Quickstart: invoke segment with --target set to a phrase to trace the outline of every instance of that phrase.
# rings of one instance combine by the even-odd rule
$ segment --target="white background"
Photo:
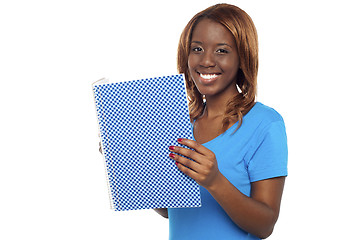
[[[168,222],[150,210],[126,212],[112,212],[109,207],[103,160],[98,151],[97,123],[91,87],[91,83],[105,76],[115,81],[176,73],[176,52],[179,35],[190,18],[199,11],[218,2],[189,0],[175,1],[78,1],[74,0],[52,1],[13,1],[0,1],[0,102],[1,106],[0,183],[0,239],[168,239]],[[253,18],[259,34],[260,59],[258,100],[276,109],[285,119],[289,143],[289,176],[286,182],[280,217],[271,239],[355,239],[358,235],[361,196],[359,182],[361,118],[360,109],[360,21],[358,1],[250,1],[228,1],[244,9]]]

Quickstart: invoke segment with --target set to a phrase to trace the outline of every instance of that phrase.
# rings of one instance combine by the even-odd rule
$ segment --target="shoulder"
[[[249,141],[249,148],[247,156],[247,164],[249,171],[252,171],[252,181],[256,181],[277,176],[287,176],[287,160],[288,158],[287,137],[285,125],[282,116],[276,110],[261,103],[257,103],[254,107],[254,110],[247,120],[248,122],[247,126],[253,131]],[[273,170],[277,173],[275,176]]]
[[[280,121],[284,122],[283,121],[283,119],[280,113],[278,113],[275,109],[265,105],[263,103],[257,102],[251,110],[250,112],[250,116],[255,120],[259,120],[270,123]]]
[[[253,107],[244,117],[242,125],[244,125],[245,128],[252,129],[259,131],[266,128],[274,123],[276,123],[284,125],[284,122],[282,116],[274,109],[259,102],[257,102]]]

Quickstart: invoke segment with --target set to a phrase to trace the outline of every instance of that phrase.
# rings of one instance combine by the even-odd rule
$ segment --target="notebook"
[[[201,207],[200,189],[198,184],[179,170],[173,160],[169,158],[169,146],[177,145],[177,138],[193,138],[187,103],[184,79],[182,74],[176,75],[150,78],[123,82],[109,83],[103,79],[93,84],[93,88],[103,154],[105,161],[106,172],[112,209],[118,211],[144,209],[165,208]]]

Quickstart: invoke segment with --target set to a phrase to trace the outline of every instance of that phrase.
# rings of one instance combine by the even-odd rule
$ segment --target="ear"
[[[243,70],[240,68],[239,68],[237,76],[237,83],[239,86],[240,87],[244,84],[245,78],[245,76]]]

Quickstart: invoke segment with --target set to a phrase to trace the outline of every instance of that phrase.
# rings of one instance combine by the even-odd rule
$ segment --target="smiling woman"
[[[248,112],[254,104],[257,84],[258,60],[258,40],[256,28],[248,14],[241,9],[232,5],[224,4],[218,4],[202,11],[194,16],[188,23],[181,35],[178,50],[178,71],[185,74],[188,94],[190,103],[189,105],[191,120],[194,120],[203,114],[205,105],[203,103],[204,95],[197,88],[196,84],[191,77],[193,64],[198,58],[199,64],[204,68],[197,74],[213,73],[213,77],[204,75],[202,79],[207,80],[215,77],[214,74],[218,75],[222,72],[210,72],[209,68],[205,71],[204,67],[210,64],[215,64],[214,61],[223,62],[232,60],[232,65],[236,65],[237,72],[235,77],[236,83],[241,92],[234,95],[229,104],[222,122],[222,131],[225,131],[234,121],[238,121],[241,126],[242,116]],[[206,43],[204,34],[208,34]],[[214,42],[214,46],[210,46],[210,41]],[[212,71],[220,71],[221,69],[212,69]],[[215,25],[215,28],[211,27],[208,24]],[[202,27],[208,25],[207,29]]]
[[[186,26],[181,36],[178,51],[178,70],[185,75],[194,140],[179,138],[178,143],[182,146],[169,146],[169,157],[174,160],[179,170],[195,180],[201,187],[202,207],[187,209],[170,209],[159,211],[162,215],[170,218],[170,239],[258,239],[268,237],[272,232],[278,217],[285,178],[287,174],[287,139],[283,119],[275,110],[255,101],[258,65],[258,47],[257,34],[251,18],[242,10],[236,6],[225,4],[217,4],[195,15]]]
[[[204,19],[197,24],[192,35],[191,48],[188,60],[188,66],[190,75],[194,82],[199,92],[203,95],[215,96],[230,95],[237,95],[238,91],[236,85],[237,79],[237,75],[239,68],[239,59],[236,45],[232,34],[222,25],[210,19]]]

